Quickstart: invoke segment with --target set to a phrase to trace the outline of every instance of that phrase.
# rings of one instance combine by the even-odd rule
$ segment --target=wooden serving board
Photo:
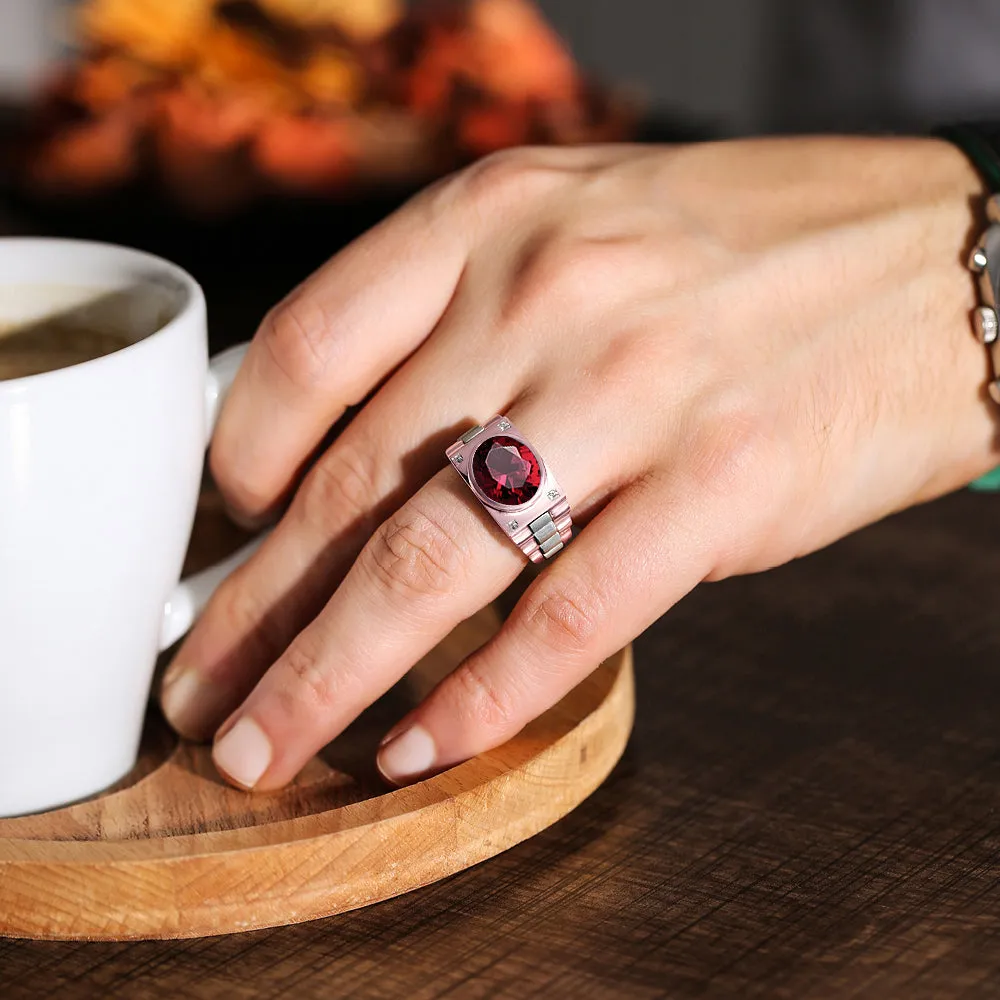
[[[503,747],[408,788],[389,791],[373,768],[376,745],[385,731],[441,677],[498,629],[501,618],[491,607],[460,626],[392,690],[306,767],[292,786],[274,793],[244,793],[221,782],[212,765],[209,748],[177,740],[152,706],[137,767],[121,783],[94,798],[46,813],[0,820],[0,935],[31,938],[115,940],[213,935],[309,920],[362,906],[423,886],[491,857],[547,827],[575,807],[601,783],[621,755],[631,729],[634,701],[630,648],[617,653],[557,705]],[[220,520],[210,500],[193,542],[192,566],[204,563],[240,540]]]

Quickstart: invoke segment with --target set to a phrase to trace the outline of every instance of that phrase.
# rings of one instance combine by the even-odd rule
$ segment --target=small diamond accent
[[[550,500],[556,500],[560,495],[559,490],[553,489],[548,491],[547,495]]]
[[[509,529],[513,531],[517,529],[520,523],[516,520],[512,520],[508,522]]]
[[[452,457],[455,464],[462,464],[464,460],[462,454],[458,454]]]
[[[503,419],[498,423],[497,427],[499,431],[506,431],[511,428],[511,424],[507,419]]]

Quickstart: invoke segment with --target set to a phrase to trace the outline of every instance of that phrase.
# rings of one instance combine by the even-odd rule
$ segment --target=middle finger
[[[487,373],[468,362],[471,355],[443,357],[439,339],[411,358],[363,409],[309,472],[280,523],[250,560],[221,585],[178,652],[164,679],[161,699],[166,716],[179,733],[206,740],[243,699],[301,629],[318,614],[376,527],[426,482],[442,464],[444,448],[477,419],[467,401],[492,413],[505,409],[515,394],[515,373],[493,366]]]
[[[319,616],[298,635],[222,729],[215,750],[216,766],[234,782],[245,787],[275,788],[288,782],[314,753],[341,730],[457,625],[502,592],[525,566],[524,556],[494,525],[453,470],[445,468],[375,532]],[[589,422],[577,420],[561,405],[559,441],[552,440],[554,400],[549,396],[512,409],[510,416],[540,448],[545,459],[550,458],[568,497],[589,497],[607,490],[612,470],[621,471],[622,443],[605,440],[596,447],[583,429]]]

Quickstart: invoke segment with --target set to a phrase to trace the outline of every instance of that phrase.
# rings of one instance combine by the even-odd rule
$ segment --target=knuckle
[[[589,379],[599,392],[642,393],[645,398],[652,400],[651,406],[660,407],[664,405],[662,386],[662,372],[669,369],[657,362],[665,355],[657,332],[639,327],[630,329],[624,327],[618,335],[610,339],[596,355],[592,363],[581,371],[581,377]]]
[[[613,242],[563,230],[547,232],[525,245],[513,267],[503,302],[501,318],[508,323],[517,323],[572,306],[573,315],[586,320],[608,306],[602,290],[620,285],[624,274],[633,282],[639,281],[639,268],[645,265],[643,256],[629,239]]]
[[[694,493],[709,514],[713,528],[711,540],[703,542],[710,570],[707,579],[720,579],[756,565],[762,557],[772,562],[778,557],[766,553],[794,551],[794,525],[802,522],[787,515],[803,470],[796,459],[794,444],[781,436],[779,414],[759,405],[719,411],[693,434],[685,463],[690,472]]]
[[[309,524],[325,529],[333,523],[363,523],[373,517],[373,509],[378,499],[377,464],[374,452],[338,441],[309,473],[298,494],[297,501],[300,516]]]
[[[563,579],[559,584],[541,581],[526,593],[515,626],[523,629],[532,645],[540,645],[561,654],[570,654],[587,650],[600,633],[605,617],[606,602],[593,586],[578,580]]]
[[[277,694],[278,701],[284,703],[289,713],[300,713],[304,705],[321,714],[342,706],[343,698],[334,672],[324,668],[322,658],[317,651],[308,647],[299,638],[289,646],[282,657],[283,682]]]
[[[255,591],[245,585],[245,567],[237,571],[221,585],[212,599],[206,619],[218,623],[220,634],[240,637],[241,642],[248,642],[268,655],[275,655],[282,647],[284,632],[281,624],[256,595]]]
[[[260,340],[274,366],[295,388],[312,389],[321,381],[329,363],[329,333],[325,319],[320,311],[310,307],[305,296],[293,294],[267,314],[262,322],[259,334]]]
[[[453,676],[459,688],[461,710],[473,731],[502,732],[508,730],[517,718],[516,701],[512,691],[496,683],[496,679],[488,670],[484,670],[478,658],[474,657],[463,665]]]
[[[461,172],[455,181],[460,199],[476,212],[493,212],[521,204],[548,189],[558,175],[558,171],[540,163],[531,147],[520,147],[495,152],[479,160]]]
[[[694,436],[691,473],[700,489],[718,498],[729,498],[735,495],[745,498],[756,498],[775,484],[778,452],[775,442],[773,422],[755,408],[741,406],[735,409],[728,408],[707,418]]]
[[[461,586],[464,562],[463,549],[453,531],[438,518],[411,501],[378,529],[364,550],[368,567],[382,587],[402,594],[407,597],[452,594]]]
[[[244,463],[234,464],[221,457],[213,447],[209,459],[212,476],[226,500],[234,511],[250,517],[256,517],[270,510],[281,489],[274,485],[270,477],[262,474],[262,469]]]
[[[579,299],[578,292],[592,272],[584,246],[567,238],[549,234],[527,245],[515,265],[505,297],[502,318],[507,323],[516,323],[553,307],[571,297],[584,302],[589,301],[586,295]]]
[[[218,589],[211,602],[212,619],[218,620],[228,633],[234,635],[243,635],[255,632],[259,627],[261,620],[261,610],[245,589],[238,586],[237,578],[233,577],[223,583]]]

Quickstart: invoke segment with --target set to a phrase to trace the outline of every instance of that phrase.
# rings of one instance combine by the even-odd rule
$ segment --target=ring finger
[[[317,615],[379,523],[424,484],[441,465],[444,447],[476,420],[464,400],[475,399],[502,409],[514,394],[515,372],[492,368],[488,374],[462,369],[462,358],[444,364],[438,341],[431,341],[398,372],[358,414],[307,475],[282,520],[253,557],[222,584],[178,652],[165,677],[161,697],[165,714],[176,729],[191,738],[208,739],[304,626]]]
[[[457,625],[502,592],[524,567],[524,556],[498,530],[453,470],[444,469],[377,529],[319,616],[299,633],[221,730],[214,753],[218,768],[243,787],[274,788],[288,782],[308,760]],[[580,419],[573,419],[573,407],[562,406],[558,436],[550,415],[556,410],[549,396],[513,408],[511,416],[552,464],[569,498],[585,497],[585,508],[636,472],[627,466],[627,449],[609,438],[596,443],[581,429],[589,425],[582,412],[594,401],[579,400]]]

